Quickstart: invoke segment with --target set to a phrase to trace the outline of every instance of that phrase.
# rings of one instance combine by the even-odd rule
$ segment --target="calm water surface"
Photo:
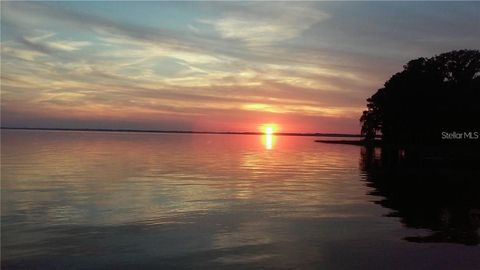
[[[480,269],[480,250],[478,246],[446,243],[417,243],[405,241],[405,237],[428,235],[428,229],[406,227],[397,217],[388,217],[392,210],[378,205],[374,188],[367,184],[365,173],[360,168],[361,149],[355,146],[318,144],[310,137],[164,134],[92,132],[23,131],[2,130],[1,169],[1,187],[2,269],[183,269],[249,269],[253,268],[276,269]]]

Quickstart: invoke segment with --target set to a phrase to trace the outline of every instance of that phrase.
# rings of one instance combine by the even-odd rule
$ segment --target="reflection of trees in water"
[[[389,216],[399,217],[401,222],[409,228],[428,229],[432,231],[431,235],[422,236],[411,236],[404,238],[408,241],[417,242],[442,242],[457,243],[469,245],[476,245],[480,244],[479,230],[480,226],[480,167],[459,167],[431,166],[427,167],[423,164],[409,161],[405,157],[403,152],[392,150],[374,151],[376,150],[363,148],[360,165],[365,174],[368,185],[374,188],[372,195],[382,197],[377,203],[394,211]]]

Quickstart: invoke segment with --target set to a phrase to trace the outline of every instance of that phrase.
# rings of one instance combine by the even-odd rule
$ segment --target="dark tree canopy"
[[[420,58],[410,61],[404,66],[404,70],[394,75],[373,95],[368,100],[367,108],[360,119],[362,126],[361,132],[367,140],[372,140],[376,134],[381,133],[383,142],[401,145],[406,144],[415,144],[436,142],[440,141],[443,132],[480,132],[480,50],[460,50],[445,53],[429,58]]]

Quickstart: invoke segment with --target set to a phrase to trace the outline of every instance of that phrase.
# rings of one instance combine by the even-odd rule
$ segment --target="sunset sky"
[[[359,117],[365,106],[365,99],[374,93],[393,73],[400,71],[405,63],[412,59],[423,56],[428,57],[454,49],[480,49],[480,2],[409,2],[399,3],[377,2],[184,2],[80,2],[1,2],[1,98],[2,126],[22,127],[100,128],[158,129],[165,130],[255,131],[263,123],[277,123],[281,132],[328,132],[359,133]]]

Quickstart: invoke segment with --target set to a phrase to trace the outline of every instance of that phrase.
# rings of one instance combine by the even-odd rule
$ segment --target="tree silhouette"
[[[360,118],[362,125],[361,133],[367,141],[373,140],[375,135],[381,133],[383,142],[396,145],[419,144],[439,142],[442,137],[442,132],[480,132],[480,50],[460,50],[445,53],[429,58],[420,58],[410,61],[404,66],[404,70],[394,75],[373,95],[367,99],[367,109]]]

